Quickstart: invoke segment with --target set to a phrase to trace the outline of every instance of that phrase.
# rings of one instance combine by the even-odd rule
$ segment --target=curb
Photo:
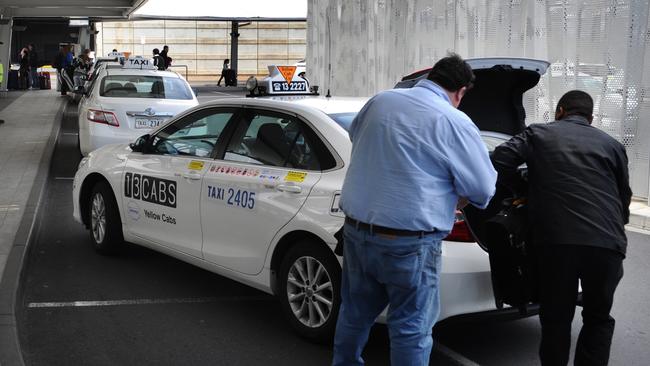
[[[3,275],[0,284],[0,366],[24,366],[20,343],[16,318],[16,314],[22,311],[17,305],[18,300],[22,297],[22,290],[20,285],[24,273],[23,269],[31,243],[34,238],[33,234],[37,232],[42,214],[39,211],[47,186],[53,152],[57,143],[62,119],[68,104],[67,101],[62,103],[55,116],[55,120],[38,166],[38,171],[24,209],[23,215],[10,252],[8,256]]]

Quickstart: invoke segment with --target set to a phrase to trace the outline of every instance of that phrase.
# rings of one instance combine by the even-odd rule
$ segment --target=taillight
[[[456,216],[454,224],[452,230],[448,236],[444,240],[448,241],[463,242],[476,242],[467,224],[461,211],[456,211]]]
[[[92,122],[101,123],[113,126],[119,126],[118,120],[114,113],[106,111],[97,110],[89,109],[87,113],[87,119]]]

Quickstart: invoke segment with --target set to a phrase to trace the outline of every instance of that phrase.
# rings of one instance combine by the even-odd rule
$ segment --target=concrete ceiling
[[[1,18],[22,17],[77,17],[100,18],[104,19],[111,18],[128,18],[130,14],[144,4],[148,0],[0,0],[0,12]]]

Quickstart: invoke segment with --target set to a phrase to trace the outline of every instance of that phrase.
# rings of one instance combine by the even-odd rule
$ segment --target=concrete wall
[[[188,65],[190,76],[203,77],[215,77],[220,75],[223,59],[230,58],[231,22],[151,20],[153,21],[112,22],[98,23],[97,50],[100,55],[106,54],[114,48],[132,53],[150,55],[153,48],[161,49],[166,44],[170,47],[169,55],[173,60],[173,65]],[[267,64],[293,64],[305,58],[306,50],[306,22],[253,22],[239,29],[239,77],[242,81],[251,74],[264,75],[268,73]],[[178,68],[179,73],[184,69]]]
[[[565,0],[561,1],[465,0],[448,1],[438,0],[308,0],[308,31],[307,70],[311,80],[325,90],[329,87],[334,95],[367,96],[393,86],[403,76],[417,70],[430,67],[450,50],[466,58],[500,56],[536,58],[550,61],[552,65],[537,87],[525,94],[524,102],[527,112],[527,123],[550,121],[554,108],[562,94],[571,89],[583,89],[591,94],[595,102],[595,125],[615,137],[626,146],[630,163],[631,183],[635,196],[648,198],[650,155],[650,124],[646,122],[650,114],[650,33],[648,25],[650,0]]]

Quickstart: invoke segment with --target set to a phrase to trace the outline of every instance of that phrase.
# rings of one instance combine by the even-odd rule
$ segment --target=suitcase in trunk
[[[506,304],[518,308],[524,316],[527,312],[528,305],[538,301],[538,265],[535,247],[529,239],[530,235],[528,228],[527,206],[524,199],[507,199],[504,203],[504,208],[495,216],[486,222],[485,231],[485,244],[489,253],[493,288],[498,308]]]

